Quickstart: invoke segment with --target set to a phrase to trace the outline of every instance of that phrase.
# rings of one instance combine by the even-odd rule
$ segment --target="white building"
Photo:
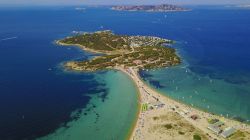
[[[227,138],[232,135],[232,134],[236,132],[236,129],[231,127],[229,127],[225,129],[221,134],[221,135],[223,138]]]

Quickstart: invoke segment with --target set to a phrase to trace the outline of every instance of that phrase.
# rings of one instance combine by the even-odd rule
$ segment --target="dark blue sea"
[[[95,31],[100,30],[100,26],[104,23],[114,25],[102,15],[106,12],[108,17],[109,10],[100,10],[92,8],[87,12],[78,11],[73,7],[13,7],[0,9],[0,112],[0,140],[11,140],[34,139],[38,138],[47,139],[70,139],[75,140],[87,138],[90,139],[123,139],[127,136],[135,117],[137,109],[137,96],[135,86],[125,74],[114,71],[105,71],[94,73],[78,73],[70,71],[66,71],[63,67],[64,62],[72,60],[85,60],[94,56],[75,47],[67,47],[57,46],[53,41],[72,35],[72,31]],[[115,122],[113,118],[114,113],[118,114]],[[118,92],[116,91],[124,88],[124,90]],[[117,108],[119,106],[124,109]]]
[[[112,102],[120,99],[112,96],[108,97],[110,89],[116,87],[116,83],[108,84],[112,75],[124,78],[116,72],[79,73],[64,71],[62,66],[63,62],[71,60],[86,60],[94,55],[75,48],[63,47],[55,45],[54,41],[72,34],[72,31],[79,31],[90,32],[109,29],[118,34],[139,35],[149,35],[162,37],[175,40],[177,42],[174,46],[182,58],[182,65],[177,67],[146,72],[141,72],[144,79],[167,95],[207,111],[228,116],[243,121],[250,120],[250,45],[250,10],[231,8],[220,6],[215,8],[207,7],[193,7],[192,11],[184,12],[162,13],[128,12],[112,11],[105,7],[87,7],[82,11],[75,10],[75,7],[1,7],[0,12],[0,125],[0,139],[10,140],[35,139],[55,133],[60,128],[69,128],[74,127],[70,122],[84,119],[84,115],[71,115],[80,114],[91,104],[95,107],[102,106],[98,101],[105,102],[114,98]],[[130,110],[136,106],[132,105],[122,111],[130,117],[123,119],[132,125],[131,116],[134,117],[136,109]],[[130,96],[130,100],[130,104],[136,104],[136,95]],[[92,104],[93,96],[97,96],[97,104]],[[98,135],[98,129],[89,129],[94,133]],[[89,132],[85,128],[86,136],[91,136]],[[131,93],[136,91],[131,84]],[[128,131],[129,126],[121,130]],[[130,83],[128,78],[124,83]],[[119,124],[114,127],[119,129]],[[99,77],[105,77],[101,81]],[[69,138],[68,134],[64,139]],[[100,114],[95,114],[92,118]],[[120,134],[118,131],[115,135]]]

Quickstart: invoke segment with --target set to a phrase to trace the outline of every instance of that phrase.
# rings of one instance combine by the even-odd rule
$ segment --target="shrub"
[[[199,135],[195,134],[194,136],[193,134],[193,140],[201,140],[201,137]]]
[[[177,132],[181,135],[184,135],[185,133],[181,131]]]
[[[168,129],[172,129],[172,125],[170,124],[165,124],[164,127]]]

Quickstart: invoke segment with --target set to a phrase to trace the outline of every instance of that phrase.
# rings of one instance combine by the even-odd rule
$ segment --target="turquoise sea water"
[[[250,10],[242,9],[225,8],[224,6],[215,8],[196,9],[189,13],[182,14],[170,15],[166,22],[162,22],[156,23],[160,26],[166,25],[164,32],[166,33],[178,42],[172,47],[175,47],[182,58],[183,62],[180,66],[165,69],[161,69],[149,71],[142,71],[141,76],[152,86],[156,88],[164,94],[187,104],[213,113],[242,121],[247,123],[250,119],[250,63],[250,27],[249,29],[250,21]]]
[[[142,77],[165,94],[199,108],[238,119],[244,121],[250,119],[250,105],[248,99],[250,99],[249,87],[250,57],[249,51],[250,31],[250,11],[245,9],[226,8],[222,6],[215,7],[193,7],[193,11],[185,12],[161,13],[127,12],[112,11],[105,7],[88,7],[83,11],[78,11],[73,7],[5,7],[0,9],[0,112],[0,139],[10,140],[31,139],[87,139],[123,139],[129,131],[136,113],[136,91],[131,80],[121,72],[110,71],[91,73],[83,73],[65,72],[61,66],[63,62],[71,60],[87,60],[95,55],[74,48],[56,46],[52,41],[71,35],[73,31],[82,31],[91,32],[99,30],[111,30],[118,34],[137,35],[151,35],[176,40],[177,44],[173,46],[178,49],[183,61],[183,65],[173,68],[141,72]]]
[[[81,140],[86,137],[88,140],[105,139],[125,139],[128,135],[131,127],[135,120],[137,109],[137,94],[135,93],[136,89],[134,84],[128,76],[121,72],[117,71],[109,71],[104,74],[100,74],[96,75],[96,80],[104,84],[109,88],[107,98],[105,102],[94,94],[91,100],[87,107],[81,111],[78,115],[78,119],[70,122],[63,126],[58,129],[53,133],[41,138],[41,140],[56,140],[54,139],[63,140]]]

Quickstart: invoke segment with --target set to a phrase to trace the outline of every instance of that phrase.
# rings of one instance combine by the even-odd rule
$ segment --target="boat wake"
[[[17,37],[8,37],[10,38],[5,38],[0,40],[0,41],[4,41],[8,40],[17,39]]]

